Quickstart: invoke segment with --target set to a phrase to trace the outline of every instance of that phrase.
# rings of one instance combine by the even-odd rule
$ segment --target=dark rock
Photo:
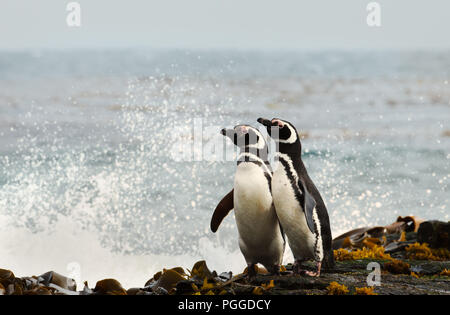
[[[427,261],[423,262],[419,261],[413,261],[415,262],[411,262],[411,271],[421,275],[437,275],[443,271],[445,269],[450,270],[450,261]]]
[[[393,242],[399,242],[400,238],[401,238],[401,234],[389,234],[385,236],[386,238],[387,243],[389,244]],[[415,232],[406,232],[405,235],[406,241],[414,243],[415,242],[417,242],[417,233]]]
[[[67,290],[74,291],[76,290],[76,283],[74,279],[68,278],[53,271],[48,271],[50,272],[45,273],[38,277],[39,282],[43,283],[45,286],[49,286],[50,284],[54,284],[62,288]]]
[[[439,221],[433,220],[435,221],[427,221],[421,223],[418,230],[418,234],[417,238],[419,243],[428,243],[431,248],[446,248],[450,250],[450,222],[445,222]]]
[[[332,248],[335,250],[343,247],[344,243],[345,243],[346,239],[352,240],[359,239],[364,236],[366,232],[370,229],[369,227],[365,227],[363,228],[358,228],[345,233],[340,235],[334,239],[333,238],[332,244]]]
[[[14,285],[12,287],[12,291],[14,291],[14,287],[15,277],[13,272],[9,270],[5,269],[0,269],[0,283],[5,290],[6,294],[10,294],[8,292],[10,285]]]
[[[10,281],[14,280],[15,277],[13,272],[9,270],[4,269],[0,269],[0,280],[10,280]]]
[[[104,295],[126,295],[127,293],[118,281],[114,279],[103,279],[105,280],[98,281],[95,286],[94,291],[95,294]]]
[[[152,292],[147,291],[142,288],[131,288],[127,290],[127,295],[154,295],[154,293]]]
[[[53,295],[53,291],[50,288],[42,286],[40,286],[30,290],[28,290],[24,292],[24,295]]]
[[[195,287],[197,287],[197,289],[201,287],[202,283],[194,281],[195,280],[180,280],[176,285],[176,294],[191,294],[195,292]]]
[[[394,253],[401,251],[404,251],[406,247],[410,245],[416,243],[413,241],[408,241],[404,242],[392,242],[385,246],[385,253],[389,254]]]
[[[228,272],[223,272],[217,277],[222,281],[227,281],[231,279],[232,277],[232,272],[230,271]]]
[[[329,272],[325,271],[321,273],[322,275],[330,273],[339,274],[345,273],[360,272],[368,272],[367,269],[367,264],[375,260],[371,259],[360,259],[362,260],[341,261],[343,262],[336,263],[336,265],[333,271]]]
[[[137,292],[136,295],[155,295],[155,293],[143,290],[141,290]]]
[[[384,263],[383,268],[385,270],[393,274],[408,274],[408,276],[411,272],[409,264],[401,260],[394,260]]]
[[[80,295],[89,295],[94,293],[92,289],[89,288],[88,283],[86,280],[84,283],[84,287],[82,291],[81,290]]]
[[[39,283],[36,277],[22,277],[21,279],[24,285],[24,287],[26,290],[30,290],[39,285]]]
[[[172,270],[178,273],[183,276],[187,276],[187,275],[183,268],[181,267],[177,267],[169,269]]]
[[[323,282],[320,277],[316,278],[316,277],[301,276],[295,275],[282,276],[266,275],[257,275],[250,283],[250,284],[258,286],[269,283],[272,279],[276,287],[286,289],[314,289],[312,288],[324,289],[329,283]]]
[[[232,283],[231,286],[232,291],[233,289],[234,294],[239,295],[250,295],[252,294],[255,287],[255,286],[245,284],[237,283]]]
[[[215,271],[211,272],[207,266],[206,261],[202,260],[195,263],[191,271],[191,276],[198,278],[202,280],[206,277],[209,281],[217,277],[217,273]]]
[[[178,282],[179,282],[186,279],[176,271],[171,269],[167,270],[164,270],[162,274],[158,276],[157,280],[155,281],[147,281],[147,286],[145,287],[150,287],[155,293],[158,288],[162,288],[166,291],[170,291],[170,290],[175,288]]]
[[[159,288],[156,288],[153,292],[158,295],[167,295],[169,294],[167,290],[166,289],[162,287],[157,287]]]
[[[140,288],[131,288],[126,291],[127,293],[127,295],[137,295],[138,292],[143,290]]]

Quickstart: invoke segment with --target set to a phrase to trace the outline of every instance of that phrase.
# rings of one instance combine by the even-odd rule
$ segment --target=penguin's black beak
[[[230,136],[234,134],[235,133],[234,129],[230,129],[224,128],[219,132],[224,136]]]
[[[267,127],[268,127],[272,125],[270,120],[262,118],[259,118],[258,117],[257,122]]]

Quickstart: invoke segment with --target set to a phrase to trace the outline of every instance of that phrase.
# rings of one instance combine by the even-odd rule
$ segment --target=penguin
[[[320,276],[321,268],[332,269],[334,265],[334,257],[332,247],[332,237],[329,218],[326,206],[318,190],[309,176],[301,157],[301,143],[296,128],[289,122],[275,118],[271,120],[260,118],[257,121],[266,127],[269,135],[278,145],[276,156],[277,163],[274,167],[272,179],[272,192],[274,204],[278,218],[286,235],[295,259],[293,270],[294,274],[305,274],[311,276]],[[305,271],[301,269],[301,262],[310,259],[316,261],[316,271]]]
[[[247,263],[248,277],[252,279],[256,274],[255,265],[260,262],[271,274],[279,274],[285,247],[284,235],[273,205],[271,190],[271,182],[272,172],[268,158],[268,147],[265,139],[258,129],[248,125],[239,125],[231,129],[222,129],[221,134],[231,139],[235,145],[239,147],[240,153],[238,157],[233,189],[221,200],[214,213],[211,220],[211,230],[215,232],[226,215],[234,208],[236,221],[239,237],[239,247]]]

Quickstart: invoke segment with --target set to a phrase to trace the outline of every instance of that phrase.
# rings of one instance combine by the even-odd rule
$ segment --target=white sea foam
[[[181,266],[186,270],[191,268],[196,261],[206,259],[209,268],[218,272],[229,271],[236,273],[242,272],[245,267],[245,262],[239,251],[229,251],[206,238],[201,238],[198,242],[199,252],[195,255],[187,253],[181,255],[155,254],[138,255],[114,253],[101,245],[96,234],[79,228],[78,224],[68,219],[62,218],[51,228],[52,232],[31,233],[27,228],[13,228],[8,225],[9,218],[0,217],[0,223],[2,227],[0,231],[0,263],[1,267],[13,270],[17,277],[43,274],[45,272],[52,270],[75,279],[79,290],[83,288],[83,282],[87,280],[90,286],[94,288],[96,281],[107,278],[116,278],[125,288],[136,287],[141,287],[157,272],[165,268]]]

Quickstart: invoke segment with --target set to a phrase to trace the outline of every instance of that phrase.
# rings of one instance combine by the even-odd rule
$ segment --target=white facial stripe
[[[264,140],[260,135],[258,141],[256,144],[254,144],[248,145],[249,148],[262,149],[264,148],[266,144]]]
[[[285,126],[287,126],[289,128],[290,132],[291,133],[289,138],[285,140],[279,139],[278,138],[278,142],[282,143],[291,144],[296,142],[298,136],[294,129],[290,124],[286,123]]]
[[[249,148],[262,149],[266,146],[266,143],[264,138],[261,133],[257,129],[249,127],[251,128],[248,129],[252,129],[258,137],[258,142],[256,144],[248,145]]]
[[[244,157],[246,156],[261,163],[266,172],[272,177],[272,173],[269,169],[268,167],[262,159],[256,155],[252,153],[248,152],[244,152],[240,154],[238,158],[238,161],[244,161]]]

